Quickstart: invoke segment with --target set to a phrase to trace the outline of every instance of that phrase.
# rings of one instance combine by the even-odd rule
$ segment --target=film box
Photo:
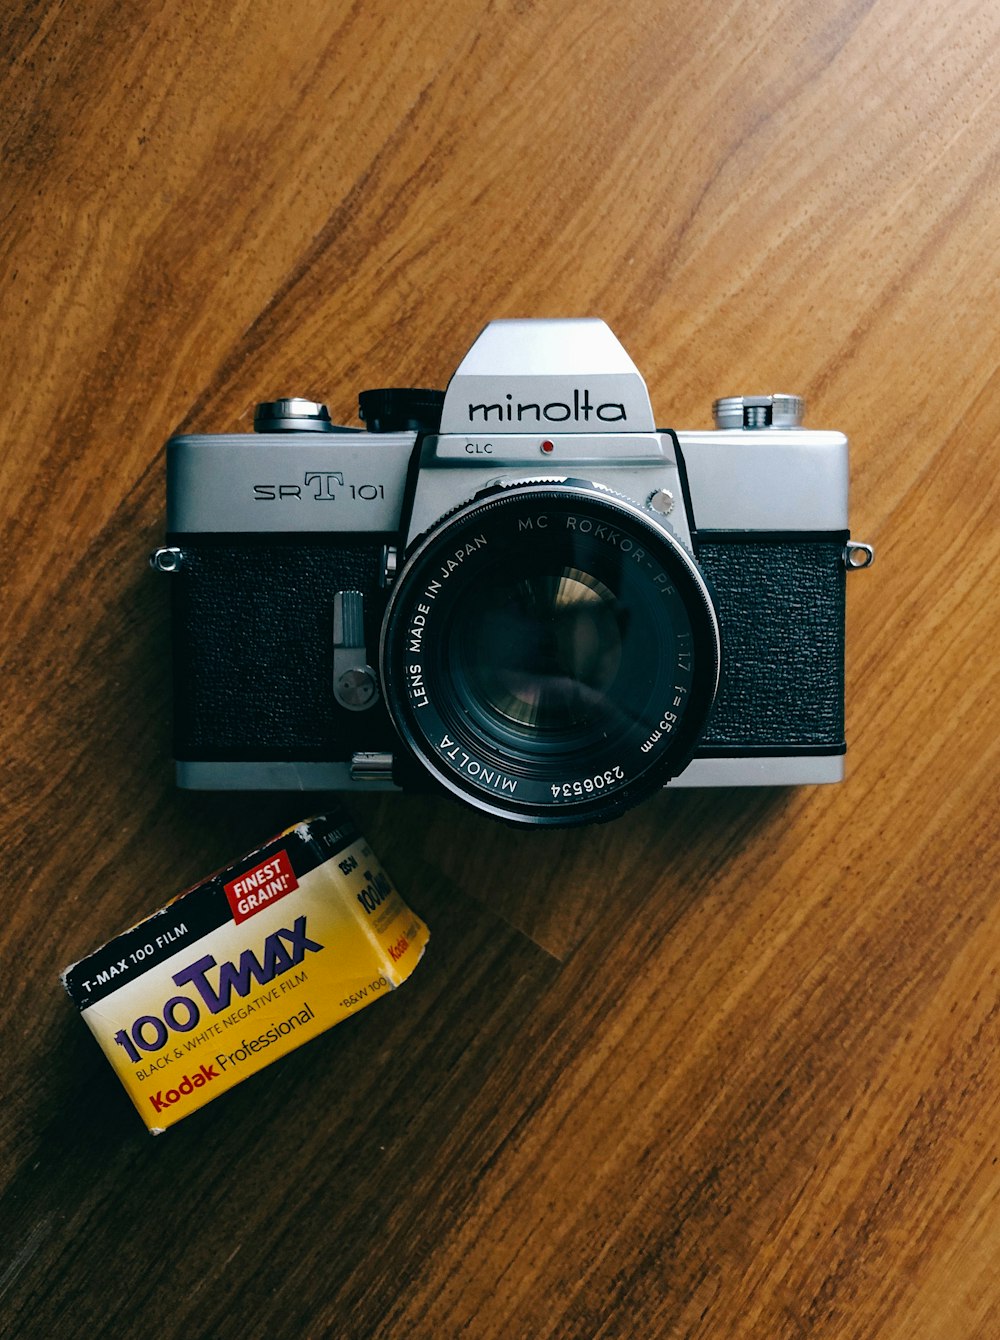
[[[343,811],[307,820],[178,896],[165,907],[63,972],[62,983],[97,1039],[150,1131],[156,1135],[268,1064],[376,1000],[407,979],[422,955],[430,934],[421,919],[408,909],[349,817]]]

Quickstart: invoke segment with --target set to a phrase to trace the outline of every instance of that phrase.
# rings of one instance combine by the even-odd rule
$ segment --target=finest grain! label
[[[298,884],[285,850],[279,850],[271,860],[262,863],[233,881],[226,883],[224,887],[236,924],[241,923],[268,905],[297,889]]]
[[[184,894],[150,918],[67,970],[63,981],[149,1128],[157,1133],[279,1057],[392,990],[410,975],[430,938],[426,926],[406,905],[351,822],[340,815],[305,822]]]

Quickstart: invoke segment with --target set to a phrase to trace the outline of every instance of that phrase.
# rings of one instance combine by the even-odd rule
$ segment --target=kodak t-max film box
[[[156,1135],[249,1076],[401,984],[417,965],[430,935],[425,925],[404,903],[350,818],[342,811],[303,822],[174,899],[167,906],[63,972],[62,982],[111,1062],[148,1128]]]

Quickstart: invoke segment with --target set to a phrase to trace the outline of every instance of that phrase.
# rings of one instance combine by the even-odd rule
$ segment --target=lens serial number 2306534
[[[551,785],[552,796],[556,799],[570,799],[598,792],[624,779],[624,774],[620,764],[615,766],[591,777],[576,781]]]

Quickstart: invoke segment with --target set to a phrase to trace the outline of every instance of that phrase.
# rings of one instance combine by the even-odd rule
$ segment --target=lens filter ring
[[[534,480],[491,488],[454,512],[419,541],[400,572],[386,611],[381,639],[381,667],[386,703],[399,734],[428,772],[450,791],[484,811],[523,824],[575,824],[609,818],[656,789],[686,765],[704,728],[719,683],[719,626],[707,586],[695,560],[657,517],[596,484],[573,480]]]

